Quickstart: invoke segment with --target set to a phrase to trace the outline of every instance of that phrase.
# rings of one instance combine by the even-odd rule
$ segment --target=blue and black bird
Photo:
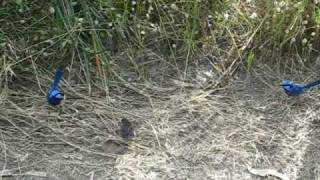
[[[320,84],[320,80],[317,80],[304,85],[302,84],[297,84],[292,81],[288,80],[283,80],[281,84],[286,94],[290,96],[297,96],[301,94],[312,87],[316,86]]]
[[[55,74],[54,82],[53,82],[47,95],[47,100],[50,105],[55,106],[60,105],[63,99],[64,99],[64,95],[58,89],[58,85],[62,77],[63,73],[64,72],[60,69],[58,69]]]

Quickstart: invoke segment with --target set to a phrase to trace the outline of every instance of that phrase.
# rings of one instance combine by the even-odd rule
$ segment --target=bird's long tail
[[[51,85],[51,89],[56,88],[58,85],[62,77],[63,73],[64,72],[60,69],[58,69],[55,74],[55,76],[53,84]]]
[[[316,86],[320,84],[320,80],[315,80],[317,81],[314,81],[305,85],[304,84],[304,88],[308,89],[309,88],[314,87],[312,86]]]

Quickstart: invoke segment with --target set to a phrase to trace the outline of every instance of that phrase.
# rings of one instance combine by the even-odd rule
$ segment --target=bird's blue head
[[[286,94],[290,96],[297,96],[303,93],[304,92],[304,88],[303,85],[297,84],[296,84],[292,81],[287,80],[283,80],[281,84],[281,85],[283,88]]]
[[[49,104],[53,106],[60,105],[63,99],[64,99],[64,95],[56,89],[51,89],[53,90],[50,90],[47,96],[47,100]]]

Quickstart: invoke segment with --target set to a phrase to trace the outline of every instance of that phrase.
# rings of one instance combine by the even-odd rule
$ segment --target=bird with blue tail
[[[58,69],[55,74],[54,80],[47,95],[47,100],[49,104],[50,105],[55,106],[60,105],[64,97],[63,93],[61,93],[58,89],[58,85],[62,78],[63,72],[61,69]]]
[[[297,96],[303,93],[307,90],[315,86],[320,85],[320,80],[318,80],[305,84],[297,84],[292,81],[288,80],[283,80],[281,84],[285,92],[288,96]]]

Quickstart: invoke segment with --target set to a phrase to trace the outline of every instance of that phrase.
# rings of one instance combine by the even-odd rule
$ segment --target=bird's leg
[[[61,103],[60,105],[58,105],[57,109],[58,107],[58,111],[59,115],[61,115],[63,111],[63,107]]]
[[[63,111],[63,106],[65,99],[66,101],[66,97],[67,96],[63,95],[63,99],[59,105],[58,106],[59,111],[59,115],[61,115]]]
[[[303,104],[303,97],[301,96],[294,96],[292,99],[291,106],[301,106],[299,105]]]
[[[63,99],[58,106],[59,114],[60,116],[62,114],[63,110],[63,105],[66,98],[65,97],[64,95],[63,98]]]

